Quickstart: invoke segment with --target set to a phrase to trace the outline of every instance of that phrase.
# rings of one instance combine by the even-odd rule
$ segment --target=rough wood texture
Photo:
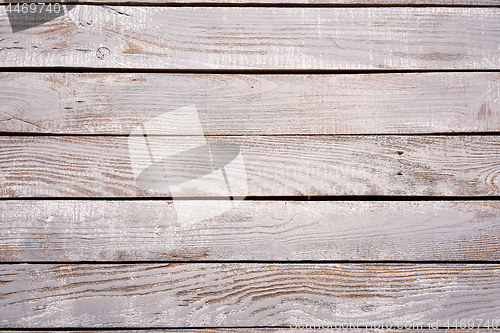
[[[346,5],[365,6],[389,5],[394,6],[499,6],[498,0],[83,0],[66,1],[56,0],[45,0],[44,3],[66,3],[68,2],[82,4],[150,4],[161,5],[181,4],[204,5],[218,5],[222,4],[247,5],[271,5],[275,6],[284,5],[310,5],[321,6],[325,5],[334,6],[338,5],[342,6]],[[0,3],[38,3],[40,0],[1,0]]]
[[[30,67],[188,69],[296,69],[302,70],[337,69],[347,70],[418,69],[500,69],[500,19],[500,8],[393,7],[317,8],[224,7],[199,7],[98,6],[80,5],[67,14],[40,26],[12,34],[5,10],[0,15],[0,66],[5,68]]]
[[[209,143],[229,143],[239,145],[245,166],[249,196],[363,195],[470,196],[498,195],[500,191],[499,182],[500,136],[353,136],[245,137],[206,137]],[[132,171],[127,137],[0,137],[0,196],[5,198],[12,197],[126,197],[171,196],[168,190],[155,190],[143,189],[137,186]],[[158,147],[173,145],[180,150],[189,145],[189,141],[183,137],[158,137]],[[187,194],[177,194],[178,197],[213,196],[194,189]],[[197,165],[178,165],[180,172],[190,172],[197,169]],[[150,163],[148,152],[144,151],[138,160],[146,166]],[[131,145],[134,152],[139,148]]]
[[[163,113],[189,105],[196,105],[205,135],[306,134],[393,134],[500,131],[500,73],[440,73],[333,75],[210,75],[188,74],[143,74],[0,73],[0,100],[0,132],[87,134],[118,134],[127,135],[138,125]],[[148,134],[161,134],[161,127]]]
[[[211,260],[452,260],[500,260],[500,201],[448,202],[253,202],[245,201],[232,210],[194,225],[184,226],[179,224],[171,201],[0,201],[0,261],[125,261],[168,260],[174,261]]]
[[[500,308],[500,265],[423,265],[337,264],[319,265],[311,264],[185,264],[97,265],[21,265],[0,265],[0,293],[4,295],[0,301],[0,324],[4,327],[193,327],[282,326],[304,324],[348,324],[349,320],[364,320],[368,322],[419,322],[431,324],[437,320],[478,318],[497,319]]]
[[[404,327],[401,329],[388,329],[352,328],[348,329],[322,328],[301,328],[299,332],[296,327],[290,327],[288,328],[225,328],[175,329],[153,329],[133,330],[133,332],[140,333],[152,332],[155,333],[202,333],[206,332],[211,333],[298,333],[337,333],[341,332],[350,333],[410,333],[496,333],[500,332],[500,329],[446,329],[405,329]],[[0,332],[23,333],[45,332],[47,331],[10,330],[6,331],[0,330]],[[130,330],[99,330],[100,333],[130,333]],[[61,331],[61,333],[94,333],[95,330],[90,331],[81,330]]]

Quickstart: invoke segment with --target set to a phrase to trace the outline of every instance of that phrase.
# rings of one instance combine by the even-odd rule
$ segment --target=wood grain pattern
[[[4,327],[199,327],[280,326],[314,324],[348,324],[349,320],[364,320],[370,323],[381,322],[420,322],[426,324],[445,319],[482,318],[499,319],[500,265],[460,265],[336,264],[321,265],[311,264],[194,264],[86,265],[21,265],[0,265],[0,293],[4,295],[0,301],[0,324]]]
[[[500,201],[448,202],[311,202],[245,201],[231,210],[213,218],[188,226],[179,224],[171,201],[37,201],[0,201],[0,262],[43,261],[129,261],[166,260],[171,261],[236,260],[409,260],[500,260]]]
[[[229,143],[239,145],[244,162],[249,196],[368,195],[463,196],[498,195],[500,191],[499,183],[500,136],[332,136],[226,137],[206,137],[208,143]],[[160,190],[143,189],[136,185],[132,170],[127,137],[14,137],[0,137],[0,196],[5,198],[12,197],[130,197],[171,196],[168,189]],[[157,147],[189,147],[189,141],[184,137],[165,137],[155,137]],[[180,197],[213,196],[217,194],[207,194],[198,188],[192,188],[190,193],[175,195]],[[149,154],[145,151],[136,159],[145,166],[150,164]],[[196,169],[197,165],[177,165],[179,172],[189,172]],[[135,151],[141,148],[131,144],[130,149]]]
[[[291,327],[292,328],[214,328],[192,329],[188,328],[184,329],[153,329],[133,330],[133,332],[140,333],[152,332],[153,333],[200,333],[204,332],[213,333],[298,333],[335,333],[339,332],[339,329],[317,328],[308,329],[304,328],[299,331],[295,328]],[[350,328],[352,329],[343,329],[340,331],[347,333],[378,333],[382,332],[387,333],[405,333],[409,332],[414,333],[498,333],[500,329],[426,329],[422,330],[418,329],[369,329],[371,328],[361,329]],[[58,332],[67,333],[73,332],[78,333],[92,333],[96,330],[72,330],[70,331],[58,330]],[[100,333],[121,333],[132,332],[129,330],[107,330],[99,330]],[[32,333],[36,332],[40,333],[45,331],[37,330],[30,331],[25,329],[21,330],[9,330],[6,332],[21,332]]]
[[[144,4],[165,5],[180,4],[203,5],[218,5],[222,4],[229,5],[270,5],[274,6],[287,5],[305,5],[324,6],[322,5],[337,6],[351,5],[360,6],[377,6],[381,5],[400,6],[472,6],[476,7],[483,6],[499,6],[498,0],[83,0],[78,1],[71,1],[81,4],[93,4],[97,5],[102,4]],[[38,0],[1,0],[0,3],[38,3]],[[46,0],[45,3],[64,3],[70,1],[52,0]]]
[[[63,16],[43,25],[12,34],[6,12],[2,10],[0,17],[0,66],[6,68],[31,67],[184,69],[242,69],[355,70],[412,69],[500,69],[500,54],[499,49],[500,33],[499,8],[398,7],[328,8],[212,7],[100,6],[80,5]]]
[[[220,75],[136,73],[132,74],[90,73],[0,73],[0,100],[0,132],[86,134],[113,134],[128,135],[136,126],[163,113],[189,105],[196,105],[205,135],[218,135],[357,134],[388,134],[475,132],[500,131],[500,73],[429,73],[407,74],[313,75]],[[163,128],[151,128],[150,134],[160,134]]]

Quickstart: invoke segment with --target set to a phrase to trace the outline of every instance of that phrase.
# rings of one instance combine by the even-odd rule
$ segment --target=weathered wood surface
[[[349,320],[363,320],[367,322],[418,322],[429,324],[437,320],[474,318],[498,319],[500,307],[500,265],[415,265],[393,264],[287,264],[190,264],[90,265],[0,265],[0,293],[4,295],[0,301],[0,324],[4,327],[199,327],[282,326],[303,324],[348,324]]]
[[[80,5],[67,14],[42,25],[13,34],[5,10],[0,13],[0,68],[35,67],[183,69],[241,69],[356,70],[413,69],[500,69],[500,19],[500,8],[398,7],[311,8],[219,7],[94,6]]]
[[[208,143],[229,143],[238,145],[243,159],[248,188],[247,196],[371,195],[438,196],[482,196],[499,194],[500,136],[280,136],[226,137],[206,137]],[[157,190],[141,188],[136,184],[129,153],[128,137],[19,137],[0,137],[0,196],[5,198],[14,197],[130,197],[171,196],[168,189]],[[162,137],[149,137],[159,152],[165,147],[175,147],[180,150],[189,147],[190,141],[183,137]],[[142,155],[136,156],[134,165],[149,165],[151,161],[147,150],[139,151],[140,146],[130,145],[130,150]],[[186,194],[176,193],[176,197],[217,196],[196,189]],[[178,164],[179,172],[196,173],[197,165]]]
[[[199,5],[268,5],[276,6],[287,5],[336,6],[352,5],[357,6],[382,6],[386,5],[395,6],[485,6],[499,6],[498,0],[76,0],[72,1],[50,0],[45,0],[44,3],[64,3],[91,4],[118,4],[122,5],[127,4],[143,4],[166,5],[184,4]],[[1,0],[0,3],[38,3],[40,0]]]
[[[189,105],[196,105],[205,135],[362,134],[396,134],[500,131],[500,73],[469,73],[362,74],[350,75],[220,75],[136,73],[132,74],[92,73],[0,73],[0,99],[0,131],[24,133],[106,134],[128,134],[138,125],[163,113]],[[151,128],[149,134],[161,134],[162,128]]]
[[[180,261],[221,260],[410,260],[500,260],[500,201],[450,202],[300,202],[246,201],[217,217],[189,226],[180,225],[171,201],[0,201],[0,262],[43,261],[136,261],[157,260]]]
[[[330,328],[302,328],[299,330],[293,326],[288,328],[214,328],[192,329],[188,328],[184,329],[153,329],[133,330],[133,332],[142,333],[150,332],[157,333],[200,333],[204,332],[213,333],[298,333],[336,333],[340,332],[351,333],[405,333],[409,332],[414,333],[496,333],[500,332],[500,329],[489,329],[483,328],[477,329],[457,329],[453,328],[449,329],[435,329],[431,328],[421,329],[405,329],[404,327],[401,329],[353,328],[340,329]],[[58,332],[67,333],[92,333],[96,330],[72,330],[70,331],[58,330]],[[99,330],[100,333],[129,333],[131,330]],[[44,330],[33,331],[22,329],[24,330],[8,330],[8,332],[23,332],[27,333],[42,332],[47,332]]]

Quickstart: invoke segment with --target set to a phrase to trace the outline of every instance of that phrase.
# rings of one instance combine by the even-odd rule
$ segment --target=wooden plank
[[[387,333],[404,333],[408,332],[417,333],[496,333],[500,331],[499,329],[435,329],[427,329],[423,330],[415,329],[369,329],[357,329],[353,328],[349,329],[310,328],[302,328],[297,332],[304,333],[331,333],[335,332],[358,333],[378,333],[382,332]],[[296,333],[297,329],[293,327],[288,328],[214,328],[192,329],[187,328],[179,329],[159,329],[135,330],[132,332],[143,333],[149,332],[160,333],[198,333],[202,332],[215,333]],[[92,333],[96,330],[74,330],[68,331],[58,330],[58,332],[67,333],[73,332],[78,333]],[[125,333],[130,332],[129,330],[99,330],[100,333]],[[42,332],[44,331],[31,331],[22,329],[24,330],[9,330],[6,332],[24,332],[29,333]]]
[[[244,201],[233,209],[214,217],[189,226],[179,224],[172,201],[0,201],[0,262],[66,261],[140,261],[267,260],[496,260],[500,260],[500,201],[447,202],[334,202],[322,201],[316,202]]]
[[[313,324],[334,325],[349,324],[349,320],[367,323],[419,323],[431,325],[437,321],[471,319],[497,320],[500,308],[500,265],[482,265],[340,264],[213,264],[202,264],[74,265],[1,265],[0,304],[0,324],[4,327],[18,328],[43,327],[227,327],[250,326],[287,326]]]
[[[241,185],[247,196],[370,195],[434,196],[496,196],[500,192],[498,180],[500,153],[500,136],[279,136],[221,137],[206,137],[207,142],[213,144],[228,144],[239,146],[242,162]],[[145,188],[136,183],[134,176],[141,167],[152,166],[149,151],[133,141],[129,146],[129,137],[38,137],[0,137],[0,196],[5,198],[26,197],[171,197],[170,187],[155,189]],[[173,147],[181,151],[190,147],[191,141],[185,137],[147,137],[155,152],[153,157],[168,163],[168,158],[162,159],[161,154]],[[218,197],[225,196],[213,189],[195,186],[185,193],[175,192],[175,197]],[[168,168],[174,173],[193,175],[198,173],[198,163],[188,164],[182,161]],[[163,182],[163,170],[157,178],[153,177],[153,182]],[[129,149],[134,152],[132,164]]]
[[[144,121],[188,105],[196,105],[205,135],[342,134],[388,134],[475,132],[500,131],[500,73],[466,73],[363,74],[349,75],[221,75],[136,73],[132,74],[92,73],[0,73],[0,97],[3,102],[0,106],[0,131],[24,133],[105,134],[127,135]],[[163,129],[153,127],[148,134],[159,134]]]
[[[452,195],[495,194],[495,173],[498,157],[498,137],[436,137],[432,138],[388,137],[210,137],[210,142],[229,142],[238,144],[244,157],[250,195],[290,195],[391,194]],[[144,190],[137,186],[132,171],[129,150],[136,152],[141,147],[134,145],[128,146],[128,138],[76,137],[3,137],[0,151],[4,158],[2,162],[2,197],[48,196],[86,197],[101,196],[171,196],[168,190],[162,191]],[[156,146],[187,148],[190,141],[180,137],[155,138]],[[146,165],[151,163],[149,156],[146,152],[133,164]],[[449,159],[450,148],[456,157]],[[203,195],[201,191],[188,196]],[[190,169],[196,166],[180,166]],[[432,150],[433,156],[427,155]]]
[[[97,6],[81,5],[62,16],[42,25],[12,34],[5,10],[0,15],[0,66],[4,68],[37,67],[158,69],[206,69],[265,70],[269,69],[326,70],[442,69],[500,69],[500,53],[498,47],[500,40],[500,8],[397,7],[329,8],[217,7]]]
[[[327,5],[332,6],[354,5],[359,6],[378,6],[382,5],[401,6],[499,6],[498,0],[83,0],[70,2],[81,4],[92,4],[96,5],[103,4],[143,4],[166,5],[180,4],[203,5],[271,5],[275,6],[284,5],[308,5],[323,6]],[[37,0],[21,0],[17,1],[11,0],[1,0],[0,3],[38,3]],[[51,0],[46,0],[45,3],[64,3],[71,1]]]

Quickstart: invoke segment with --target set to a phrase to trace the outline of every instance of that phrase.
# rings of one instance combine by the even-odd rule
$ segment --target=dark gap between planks
[[[339,195],[335,196],[247,196],[243,198],[239,197],[234,197],[239,200],[250,201],[406,201],[410,202],[427,201],[496,201],[500,200],[500,196],[378,196],[362,195],[346,196]],[[152,201],[172,201],[173,197],[48,197],[38,196],[36,197],[16,197],[12,198],[6,197],[0,197],[0,201],[22,201],[29,200],[33,201],[37,200],[66,201]],[[179,197],[175,200],[227,200],[227,197],[217,196],[212,197]]]
[[[231,74],[274,75],[272,74],[300,75],[315,74],[320,75],[335,74],[339,75],[358,74],[395,74],[418,73],[450,73],[473,72],[500,72],[500,69],[410,69],[406,70],[402,69],[358,70],[354,69],[348,70],[324,70],[308,69],[304,70],[300,69],[277,69],[279,70],[267,69],[263,70],[259,69],[237,69],[233,70],[217,69],[160,69],[138,68],[102,68],[80,67],[0,67],[0,72],[29,72],[52,73],[149,73],[182,74]]]

